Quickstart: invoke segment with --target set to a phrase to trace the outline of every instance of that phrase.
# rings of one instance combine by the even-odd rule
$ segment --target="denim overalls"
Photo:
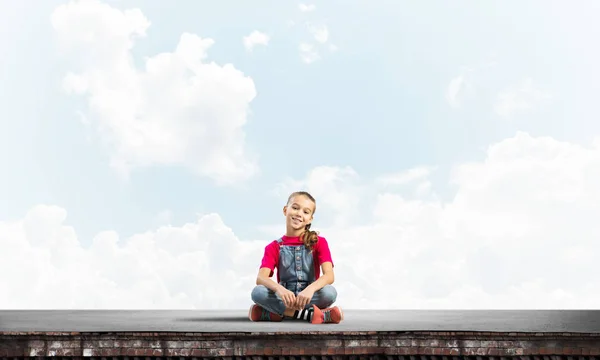
[[[297,295],[309,285],[315,281],[315,272],[313,254],[303,244],[299,245],[282,245],[283,239],[281,238],[277,240],[280,247],[278,269],[280,284]],[[254,302],[269,311],[283,316],[285,306],[281,298],[274,292],[263,285],[256,285],[252,292],[251,297]],[[311,300],[304,309],[308,309],[313,304],[322,309],[329,307],[334,303],[337,297],[337,290],[331,285],[325,285],[323,288],[315,292]]]

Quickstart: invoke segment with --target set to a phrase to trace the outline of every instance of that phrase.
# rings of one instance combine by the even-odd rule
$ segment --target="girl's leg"
[[[269,313],[262,312],[258,310],[254,310],[255,306],[251,307],[249,316],[251,320],[257,321],[262,320],[280,321],[283,317],[284,312],[286,308],[281,298],[274,292],[263,285],[256,285],[251,294],[251,298],[256,305],[258,305]]]
[[[337,290],[331,285],[326,285],[319,290],[315,292],[311,300],[305,308],[307,309],[314,305],[321,309],[324,309],[329,307],[336,301],[337,297]]]
[[[338,323],[342,321],[344,317],[343,314],[342,309],[337,306],[329,307],[337,300],[337,290],[331,285],[327,285],[315,292],[309,304],[305,308],[304,312],[301,312],[299,317],[304,318],[314,324],[329,323]]]

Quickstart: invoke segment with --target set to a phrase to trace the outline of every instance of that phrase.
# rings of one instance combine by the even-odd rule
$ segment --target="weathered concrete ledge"
[[[254,323],[248,320],[246,311],[170,310],[155,311],[101,310],[28,310],[8,311],[0,311],[0,360],[34,358],[38,359],[149,360],[221,359],[228,360],[421,360],[600,360],[600,311],[357,311],[345,311],[345,321],[340,324],[313,325],[303,321],[266,322]]]
[[[414,356],[425,356],[429,359],[437,358],[451,360],[469,357],[479,360],[486,359],[517,358],[532,359],[541,356],[547,360],[556,360],[562,357],[575,360],[590,359],[600,355],[600,333],[589,333],[463,332],[379,332],[375,331],[361,332],[315,331],[287,332],[234,333],[122,332],[0,332],[0,358],[12,359],[32,357],[101,358],[227,358],[250,357],[254,360],[297,357],[304,358],[325,357],[329,359],[390,358],[405,357],[415,360]]]

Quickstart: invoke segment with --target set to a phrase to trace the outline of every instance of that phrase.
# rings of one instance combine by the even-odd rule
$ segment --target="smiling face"
[[[286,225],[288,236],[298,236],[304,230],[306,225],[311,223],[313,219],[313,214],[315,210],[315,203],[305,195],[298,195],[291,198],[286,206],[284,206],[283,212],[286,218]]]

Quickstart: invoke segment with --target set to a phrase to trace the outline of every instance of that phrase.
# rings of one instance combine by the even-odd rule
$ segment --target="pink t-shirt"
[[[320,266],[325,262],[331,262],[333,267],[333,263],[327,241],[324,237],[318,236],[318,240],[313,249],[313,260],[315,271],[315,280],[320,277]],[[277,268],[279,260],[279,252],[280,248],[276,239],[265,247],[264,255],[261,264],[261,268],[267,268],[271,269],[269,277],[273,276],[275,267]],[[289,237],[285,235],[282,238],[282,245],[289,245],[293,246],[300,245],[305,246],[300,238],[301,237]],[[279,273],[277,273],[277,282],[280,281]]]

